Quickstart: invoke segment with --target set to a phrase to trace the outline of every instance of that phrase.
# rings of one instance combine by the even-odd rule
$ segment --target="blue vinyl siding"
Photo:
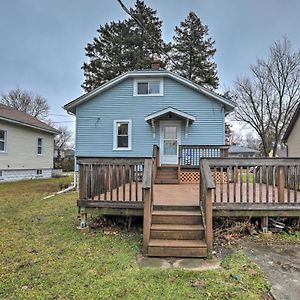
[[[170,106],[194,116],[197,120],[189,127],[188,138],[185,137],[185,124],[182,122],[181,144],[221,145],[224,144],[224,109],[221,103],[197,92],[174,80],[169,78],[164,78],[164,96],[133,96],[133,79],[129,78],[80,105],[76,109],[76,155],[82,157],[150,157],[152,152],[152,145],[155,144],[159,145],[159,124],[156,124],[156,134],[154,139],[153,136],[152,128],[144,119],[146,116]],[[128,151],[113,151],[113,120],[125,120],[132,119],[132,150]]]

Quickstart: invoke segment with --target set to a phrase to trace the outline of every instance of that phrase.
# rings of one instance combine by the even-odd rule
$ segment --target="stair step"
[[[157,179],[156,177],[155,182],[155,184],[178,184],[179,182],[178,178],[175,179],[175,178],[158,179]]]
[[[196,240],[203,239],[204,237],[204,228],[201,224],[195,225],[172,224],[152,224],[150,232],[150,238],[153,239],[161,239],[172,240],[170,239],[179,240]]]
[[[200,210],[199,206],[191,205],[155,205],[154,204],[153,209],[156,210],[175,211],[195,211],[200,212]]]
[[[157,174],[156,179],[178,179],[178,175],[176,174]]]
[[[207,257],[207,246],[205,242],[201,240],[170,240],[152,239],[149,241],[148,254],[149,256],[168,257],[166,256],[183,257]]]
[[[164,215],[173,216],[200,216],[200,211],[196,211],[180,210],[171,210],[173,211],[167,210],[153,210],[152,215],[161,215],[166,216]]]
[[[170,240],[154,239],[150,239],[149,244],[150,247],[164,247],[169,248],[167,247],[186,248],[207,248],[207,247],[206,243],[202,240]]]
[[[170,165],[166,166],[161,166],[156,169],[159,171],[165,171],[174,170],[178,170],[178,165]]]
[[[185,230],[195,231],[204,230],[203,226],[199,224],[198,225],[190,224],[152,224],[151,226],[151,230],[160,230],[179,231],[187,231]]]
[[[202,219],[199,211],[195,211],[175,210],[170,211],[164,210],[153,210],[152,215],[152,223],[155,224],[202,224]]]

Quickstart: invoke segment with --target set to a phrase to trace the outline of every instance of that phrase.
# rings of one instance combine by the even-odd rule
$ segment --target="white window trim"
[[[146,79],[134,79],[133,96],[140,97],[146,97],[155,96],[153,97],[159,96],[163,96],[164,94],[164,83],[163,78],[156,78],[150,79],[144,78]],[[137,89],[138,83],[143,82],[152,82],[154,81],[159,81],[160,83],[160,88],[159,86],[160,93],[156,94],[138,94],[138,87]]]
[[[128,120],[128,119],[126,120],[114,120],[113,123],[113,150],[116,151],[127,151],[132,150],[132,120]],[[117,124],[119,123],[128,123],[128,147],[117,147],[118,128]]]
[[[7,130],[5,129],[0,129],[2,132],[3,130],[5,134],[4,135],[4,150],[0,150],[0,153],[3,153],[1,154],[6,153],[7,153]]]
[[[43,138],[39,138],[37,140],[37,154],[38,156],[42,156],[43,154]],[[38,153],[39,145],[38,143],[39,139],[41,139],[41,147],[40,145],[41,149],[41,153]]]

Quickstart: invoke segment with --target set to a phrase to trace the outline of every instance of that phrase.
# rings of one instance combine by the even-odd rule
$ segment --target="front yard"
[[[238,251],[224,258],[221,269],[217,270],[201,272],[172,269],[165,270],[159,269],[139,268],[136,262],[136,258],[141,248],[141,233],[120,231],[116,234],[108,235],[99,230],[85,234],[80,233],[75,229],[78,224],[76,203],[77,193],[73,192],[61,195],[45,200],[40,200],[45,196],[64,187],[72,179],[66,178],[62,179],[37,180],[0,184],[0,299],[190,299],[265,299],[269,288],[260,269]]]

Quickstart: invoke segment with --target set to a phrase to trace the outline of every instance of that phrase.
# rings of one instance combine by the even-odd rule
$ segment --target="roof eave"
[[[224,97],[213,92],[178,75],[166,70],[149,70],[145,71],[141,70],[142,71],[129,71],[117,77],[95,89],[77,98],[63,106],[64,109],[76,115],[76,106],[77,106],[91,98],[97,95],[103,91],[123,80],[129,77],[133,77],[137,76],[141,77],[154,76],[152,75],[159,76],[168,76],[198,91],[215,100],[222,102],[224,106],[226,112],[232,112],[235,108],[235,103],[232,101],[225,98]]]
[[[38,126],[37,126],[27,123],[12,119],[1,116],[0,115],[0,119],[5,121],[20,125],[21,125],[35,129],[42,131],[44,131],[55,135],[60,133],[59,132],[59,131],[55,129],[52,130],[43,128]]]
[[[286,143],[296,123],[298,118],[299,118],[300,114],[300,102],[289,124],[286,130],[282,139],[282,142],[285,143]]]

